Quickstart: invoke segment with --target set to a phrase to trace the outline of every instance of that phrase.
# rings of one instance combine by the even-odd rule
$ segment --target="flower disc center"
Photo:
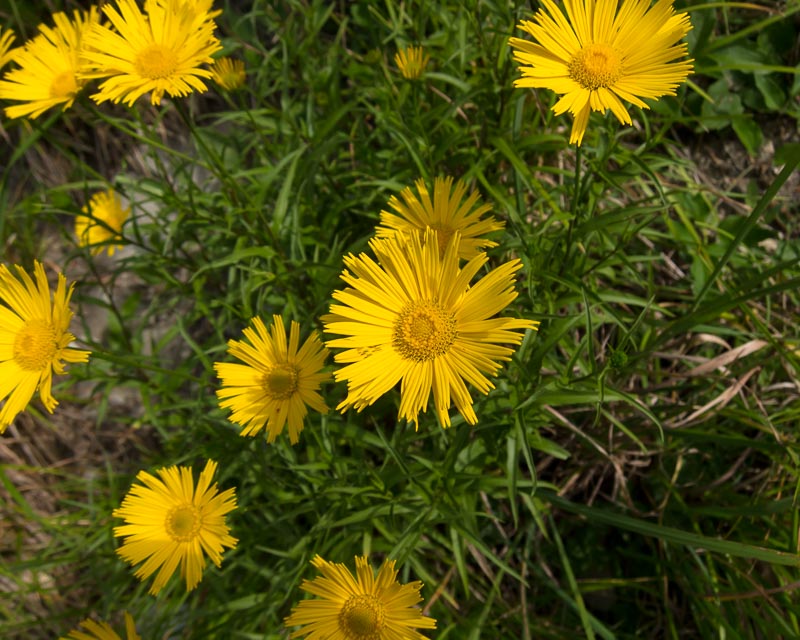
[[[51,324],[35,319],[28,321],[15,337],[13,348],[13,357],[15,361],[23,370],[32,371],[41,371],[52,365],[58,350],[58,342],[55,330]]]
[[[610,87],[622,76],[622,61],[618,52],[611,46],[599,43],[594,43],[585,46],[573,56],[568,65],[569,77],[587,90],[596,90],[602,87]]]
[[[403,358],[422,362],[432,360],[446,353],[453,343],[457,335],[455,316],[444,309],[437,303],[432,301],[414,301],[406,306],[399,315],[394,327],[392,341],[393,347]]]
[[[384,625],[385,615],[382,604],[374,596],[366,595],[353,595],[345,602],[339,614],[339,626],[345,637],[349,640],[379,640],[381,636],[381,631]]]
[[[133,65],[136,71],[141,76],[153,80],[166,78],[174,74],[178,63],[177,55],[170,49],[159,44],[154,43],[147,46],[137,55]]]
[[[167,533],[177,542],[186,542],[192,540],[197,534],[201,527],[202,521],[199,510],[193,505],[182,505],[171,508],[167,515],[165,525]]]
[[[70,71],[65,71],[55,76],[50,85],[50,98],[63,99],[74,96],[77,92],[78,88],[74,73]]]
[[[263,381],[264,390],[274,399],[281,400],[285,400],[291,397],[298,389],[298,372],[296,367],[290,364],[283,364],[273,365],[265,375]]]

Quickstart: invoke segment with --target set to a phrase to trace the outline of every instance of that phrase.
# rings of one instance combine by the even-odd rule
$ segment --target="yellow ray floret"
[[[494,386],[485,375],[496,376],[501,362],[510,360],[513,350],[503,344],[520,345],[525,329],[535,330],[539,323],[533,320],[495,317],[515,299],[514,275],[521,266],[520,260],[514,259],[490,271],[474,284],[470,283],[489,259],[482,252],[459,269],[459,233],[455,233],[444,253],[440,255],[436,237],[429,229],[423,238],[415,234],[406,241],[374,239],[369,243],[379,262],[364,254],[344,257],[346,269],[341,276],[348,288],[334,292],[330,313],[323,318],[326,333],[346,336],[327,341],[327,346],[346,350],[335,355],[335,361],[345,365],[334,373],[335,379],[348,381],[348,396],[337,408],[343,411],[351,407],[360,411],[401,382],[399,417],[417,423],[419,412],[426,409],[431,391],[436,412],[442,427],[450,426],[449,408],[452,402],[469,424],[477,424],[477,419],[466,383],[470,384],[486,395]]]
[[[299,588],[319,598],[301,601],[284,621],[287,626],[303,625],[302,629],[292,632],[291,639],[309,636],[309,640],[317,639],[336,640],[426,640],[416,629],[436,629],[436,621],[422,614],[416,606],[422,599],[420,592],[423,585],[419,581],[403,584],[398,583],[394,560],[385,560],[376,577],[366,557],[355,557],[356,573],[355,578],[345,565],[328,562],[318,555],[311,562],[323,574],[311,581],[305,580]]]
[[[321,372],[328,352],[322,345],[315,331],[299,348],[299,324],[293,321],[288,342],[282,318],[274,314],[270,333],[261,319],[256,317],[251,320],[252,326],[244,330],[245,341],[230,340],[228,344],[228,352],[245,364],[216,362],[214,366],[223,386],[217,392],[221,407],[232,409],[231,421],[243,427],[240,436],[254,436],[266,427],[269,442],[273,442],[287,424],[291,444],[297,443],[304,424],[308,406],[321,413],[327,413],[328,408],[318,391],[320,384],[330,379],[330,373]]]
[[[125,524],[114,528],[114,535],[125,539],[117,554],[132,565],[142,565],[134,572],[137,578],[145,580],[159,570],[149,592],[154,595],[158,593],[178,567],[188,590],[194,589],[201,580],[206,556],[219,568],[225,548],[234,548],[238,541],[230,535],[225,515],[237,507],[234,488],[219,492],[212,480],[218,464],[213,461],[208,461],[195,488],[191,468],[175,466],[159,469],[156,477],[144,471],[139,472],[136,479],[143,484],[134,484],[113,516],[124,519]]]
[[[0,28],[0,69],[8,62],[12,59],[16,52],[11,46],[13,44],[15,37],[12,31]]]
[[[221,10],[212,10],[213,0],[146,0],[147,5],[153,3],[160,6],[165,7],[171,4],[176,4],[182,8],[186,8],[198,16],[208,17],[213,18],[221,14]]]
[[[65,373],[65,363],[87,362],[90,352],[67,347],[76,337],[68,331],[72,315],[69,304],[74,285],[66,286],[66,278],[59,273],[57,286],[51,301],[51,291],[42,264],[37,261],[34,265],[34,279],[21,266],[16,265],[16,278],[4,264],[0,264],[0,401],[4,401],[0,413],[0,433],[4,432],[19,412],[24,410],[37,390],[45,409],[52,413],[57,403],[51,392],[53,374],[61,375]]]
[[[184,96],[196,91],[203,92],[208,89],[202,79],[211,77],[211,71],[203,66],[213,63],[212,55],[222,47],[213,33],[215,26],[210,14],[196,11],[190,4],[169,0],[161,2],[147,1],[144,14],[133,0],[117,0],[117,9],[107,3],[103,9],[111,23],[111,26],[97,26],[86,36],[81,73],[86,77],[104,79],[97,92],[90,97],[98,103],[108,100],[132,105],[141,95],[151,92],[151,104],[160,104],[165,92],[173,97]]]
[[[574,118],[570,142],[580,144],[587,128],[590,112],[610,110],[623,124],[632,124],[623,100],[642,108],[648,108],[643,98],[656,99],[666,95],[675,95],[676,89],[692,71],[692,60],[679,60],[687,55],[687,44],[679,42],[691,28],[688,15],[684,13],[675,14],[672,0],[659,0],[651,7],[650,0],[623,0],[619,9],[617,0],[565,0],[566,16],[552,0],[541,0],[544,7],[534,17],[534,21],[522,21],[518,27],[533,37],[535,42],[514,37],[509,40],[523,76],[513,83],[518,87],[547,88],[562,96],[553,108],[556,115],[569,111]]]

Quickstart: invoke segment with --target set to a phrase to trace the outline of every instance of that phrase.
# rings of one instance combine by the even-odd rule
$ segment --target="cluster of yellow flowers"
[[[165,93],[177,97],[208,90],[203,80],[213,79],[225,89],[236,89],[244,83],[243,63],[226,59],[215,60],[211,57],[222,48],[214,33],[216,26],[213,19],[220,11],[211,11],[211,0],[146,0],[143,10],[132,0],[115,0],[115,4],[105,3],[102,10],[109,24],[104,24],[96,6],[87,11],[75,10],[71,16],[62,12],[53,15],[54,26],[40,25],[38,34],[19,48],[11,49],[13,33],[0,33],[0,68],[9,62],[16,65],[0,79],[0,99],[21,103],[5,108],[8,118],[37,117],[52,107],[70,108],[83,87],[93,80],[99,81],[98,91],[90,96],[98,104],[107,101],[131,105],[141,96],[149,92],[151,104],[160,104]]]
[[[371,245],[377,260],[366,254],[346,256],[342,279],[348,287],[334,292],[330,312],[322,318],[326,332],[340,337],[326,341],[328,347],[344,349],[334,359],[343,365],[333,376],[348,383],[348,395],[337,408],[362,410],[401,383],[399,417],[416,423],[431,394],[441,426],[450,426],[449,410],[452,402],[470,425],[478,422],[466,382],[485,394],[494,386],[489,380],[511,356],[526,329],[536,330],[538,321],[495,317],[515,299],[514,276],[522,264],[515,258],[472,282],[489,260],[483,249],[497,244],[484,235],[503,229],[474,191],[468,195],[464,182],[438,178],[431,195],[422,179],[388,201],[393,213],[384,210]],[[177,568],[190,591],[200,582],[207,557],[219,567],[224,549],[237,546],[224,517],[237,506],[234,488],[220,492],[212,481],[217,465],[208,461],[195,487],[190,467],[161,468],[155,476],[141,470],[135,484],[113,515],[126,523],[113,530],[124,541],[117,553],[137,569],[134,575],[144,581],[156,573],[150,592],[157,595]],[[315,332],[300,346],[300,325],[293,320],[288,338],[282,318],[275,314],[270,330],[258,316],[245,331],[243,341],[231,340],[227,350],[242,363],[217,362],[214,366],[222,383],[217,393],[221,407],[232,409],[231,421],[242,426],[241,435],[253,436],[265,428],[271,443],[287,424],[291,444],[298,442],[308,408],[324,413],[328,409],[318,390],[331,375],[323,370],[327,351]],[[56,403],[50,392],[52,372],[63,373],[63,362],[86,362],[90,352],[67,347],[75,338],[69,331],[71,292],[62,273],[53,300],[42,264],[35,262],[35,284],[22,267],[16,265],[17,277],[0,264],[0,343],[11,345],[1,365],[7,373],[0,397],[7,397],[0,419],[3,430],[28,403],[38,387],[44,406],[51,412]],[[434,628],[435,622],[411,607],[419,601],[421,584],[397,585],[393,561],[385,562],[375,580],[365,558],[357,559],[357,583],[344,568],[317,557],[313,562],[325,576],[302,586],[305,590],[337,603],[335,616],[328,605],[303,601],[286,621],[287,625],[307,625],[292,636],[343,629],[343,638],[390,629],[403,638],[423,637],[410,628]],[[102,240],[114,243],[125,216],[114,193],[101,193],[89,203],[94,216],[103,216]],[[92,229],[81,222],[76,229]]]
[[[330,312],[322,317],[325,333],[342,336],[325,341],[327,347],[345,349],[335,355],[335,362],[345,365],[335,370],[334,379],[347,381],[348,395],[336,408],[362,410],[401,383],[399,417],[418,425],[418,414],[426,409],[431,393],[439,422],[445,427],[450,426],[449,408],[453,403],[469,424],[477,423],[466,381],[486,395],[494,386],[485,375],[497,375],[501,361],[508,361],[514,351],[503,344],[520,345],[524,329],[537,329],[537,321],[494,317],[515,299],[514,276],[522,264],[515,258],[472,282],[489,258],[481,249],[497,244],[483,236],[504,226],[492,217],[481,218],[491,207],[479,204],[477,191],[464,200],[466,185],[451,178],[436,178],[432,198],[423,180],[416,181],[417,194],[409,187],[388,202],[397,215],[384,211],[370,245],[378,261],[364,253],[346,256],[342,279],[348,287],[334,292]],[[321,372],[327,351],[313,333],[299,350],[299,325],[293,322],[288,346],[283,321],[276,315],[270,336],[259,317],[243,332],[247,341],[229,341],[229,352],[244,364],[215,363],[223,387],[217,391],[222,407],[232,409],[231,421],[244,427],[240,435],[254,435],[266,427],[270,443],[278,436],[287,422],[291,444],[297,443],[308,405],[323,414],[328,409],[317,391],[329,375]]]
[[[328,348],[337,349],[333,379],[346,382],[347,394],[336,409],[361,411],[400,385],[398,417],[416,425],[431,398],[439,424],[449,428],[452,404],[469,425],[478,423],[467,383],[485,395],[493,388],[491,380],[538,321],[498,316],[518,297],[513,284],[522,262],[515,258],[486,271],[488,249],[498,244],[488,236],[504,227],[462,180],[436,178],[431,192],[423,179],[390,199],[366,253],[344,256],[343,288],[333,292],[329,312],[320,319],[329,338],[323,343],[315,331],[300,345],[300,325],[292,320],[288,337],[282,317],[275,314],[269,327],[257,316],[243,332],[243,340],[229,340],[228,353],[240,362],[216,362],[219,404],[247,437],[265,430],[270,443],[287,427],[290,443],[298,443],[309,408],[322,414],[329,410],[319,388],[332,377],[324,368]],[[143,10],[132,0],[104,4],[105,25],[96,9],[53,16],[55,27],[41,26],[39,36],[12,50],[13,34],[0,32],[0,65],[15,64],[0,82],[0,98],[22,103],[5,108],[8,117],[36,117],[53,106],[69,107],[87,82],[100,81],[92,100],[132,103],[149,92],[151,103],[207,89],[203,81],[212,77],[225,90],[240,87],[246,78],[242,62],[211,58],[220,49],[210,0],[145,0]],[[538,41],[510,38],[523,74],[516,86],[547,88],[564,95],[553,108],[558,114],[569,110],[575,117],[570,141],[581,144],[591,111],[611,110],[622,123],[632,122],[620,99],[645,107],[641,99],[671,94],[691,70],[691,61],[675,62],[686,54],[686,44],[677,44],[690,28],[686,14],[675,14],[671,0],[623,0],[622,6],[600,0],[565,0],[567,16],[550,0],[542,0],[545,8],[519,26]],[[188,591],[200,582],[207,558],[220,567],[223,551],[237,546],[224,516],[236,508],[235,489],[219,490],[213,478],[218,464],[208,460],[196,484],[190,467],[167,467],[153,474],[143,471],[113,516],[125,521],[113,533],[124,540],[116,553],[136,568],[135,576],[144,581],[156,573],[150,592],[157,595],[178,568]],[[53,296],[42,264],[36,261],[32,277],[20,266],[0,268],[0,434],[38,393],[45,408],[52,413],[57,403],[51,394],[52,374],[64,374],[65,363],[87,362],[90,352],[68,347],[75,338],[69,331],[71,286],[61,273]],[[290,635],[349,640],[360,638],[411,640],[424,638],[415,629],[434,629],[435,621],[417,610],[422,583],[398,584],[394,561],[386,560],[375,577],[366,557],[356,557],[356,578],[343,566],[315,557],[311,562],[323,575],[300,586],[323,601],[302,601],[284,622],[303,627]],[[110,254],[122,243],[122,227],[131,213],[112,190],[95,194],[74,223],[79,244]],[[394,60],[405,79],[420,79],[430,59],[420,46],[399,51]],[[86,621],[69,638],[119,639],[108,624]],[[124,614],[128,640],[138,638],[131,616]]]

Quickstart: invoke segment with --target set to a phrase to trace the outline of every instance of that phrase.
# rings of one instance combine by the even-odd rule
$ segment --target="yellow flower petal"
[[[59,640],[122,640],[109,624],[105,622],[96,622],[88,618],[79,624],[86,632],[77,629],[73,630],[66,636]],[[136,631],[133,619],[127,611],[125,614],[126,640],[142,640]]]

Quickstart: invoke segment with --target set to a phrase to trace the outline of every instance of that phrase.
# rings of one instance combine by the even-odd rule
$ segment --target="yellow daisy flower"
[[[522,21],[519,26],[538,42],[511,37],[509,44],[516,49],[513,56],[520,65],[523,76],[513,83],[518,87],[546,88],[563,95],[553,108],[557,116],[568,110],[574,117],[570,143],[581,144],[591,111],[611,111],[623,124],[632,124],[622,99],[642,108],[649,108],[642,98],[656,99],[665,95],[675,95],[675,88],[684,82],[693,68],[691,60],[675,62],[687,54],[687,43],[677,43],[691,29],[688,14],[674,12],[672,0],[659,0],[651,8],[649,0],[623,0],[619,9],[617,1],[597,0],[565,0],[566,17],[552,0],[541,0],[546,10],[539,10],[532,21]]]
[[[36,261],[34,265],[34,281],[21,266],[15,265],[17,278],[4,264],[0,265],[0,399],[5,401],[0,410],[0,433],[4,432],[19,412],[25,409],[37,389],[43,405],[51,414],[57,404],[51,393],[52,376],[65,374],[65,363],[87,362],[89,351],[67,348],[76,337],[68,331],[72,313],[68,307],[74,284],[67,289],[65,276],[59,273],[57,287],[52,299],[49,285],[42,264]]]
[[[130,214],[130,208],[123,209],[119,196],[114,191],[112,189],[94,194],[87,205],[82,208],[84,215],[78,215],[75,219],[75,230],[80,246],[92,246],[91,253],[96,256],[105,249],[110,257],[122,245],[115,242],[122,240],[120,233],[123,224]]]
[[[72,20],[64,13],[56,13],[53,17],[55,28],[40,24],[38,35],[13,52],[13,59],[19,67],[6,72],[0,84],[0,98],[24,103],[4,108],[8,118],[28,117],[35,118],[52,107],[61,105],[64,110],[72,105],[77,94],[84,84],[84,80],[78,77],[79,57],[83,39],[98,19],[97,9],[93,8],[88,12],[74,11]]]
[[[246,75],[244,62],[240,60],[227,57],[223,57],[216,60],[211,69],[214,81],[224,89],[229,91],[233,91],[243,86],[246,80]]]
[[[78,629],[73,630],[65,637],[59,640],[122,640],[109,624],[104,622],[96,622],[88,618],[79,625],[84,628],[85,632]],[[125,613],[126,640],[142,640],[136,631],[133,619],[128,612]]]
[[[430,57],[421,46],[415,47],[412,46],[399,50],[395,55],[394,59],[403,77],[407,79],[417,79],[422,75],[430,59]]]
[[[401,192],[402,203],[395,195],[391,197],[388,204],[399,216],[386,211],[381,211],[380,224],[376,229],[377,237],[388,238],[398,235],[406,237],[414,233],[424,233],[426,228],[430,228],[436,232],[440,254],[444,254],[445,248],[456,231],[460,232],[459,258],[469,260],[485,248],[497,246],[496,242],[480,237],[486,234],[502,229],[505,224],[492,217],[481,219],[482,215],[492,209],[490,204],[479,205],[480,195],[474,191],[462,203],[467,187],[460,179],[453,190],[453,178],[435,178],[433,202],[423,179],[418,179],[415,184],[419,197],[408,187]]]
[[[119,11],[107,3],[103,8],[113,27],[97,26],[87,35],[82,72],[86,77],[106,78],[92,98],[99,103],[109,100],[130,105],[147,92],[151,92],[151,104],[160,104],[165,92],[174,97],[187,95],[194,91],[208,90],[201,78],[211,78],[211,71],[200,66],[214,62],[210,56],[222,47],[213,33],[215,25],[208,14],[200,14],[188,5],[173,0],[163,3],[148,1],[143,14],[133,0],[116,0]]]
[[[321,383],[330,379],[330,374],[321,372],[328,351],[322,345],[316,332],[312,333],[298,351],[300,324],[292,321],[288,344],[282,317],[274,315],[270,334],[261,319],[257,317],[251,320],[252,327],[245,328],[243,332],[246,341],[229,340],[228,352],[246,364],[216,362],[214,366],[223,386],[216,392],[222,408],[233,409],[230,421],[243,427],[240,436],[254,436],[266,426],[269,442],[273,442],[287,424],[291,444],[297,444],[307,410],[306,405],[321,413],[327,413],[328,407],[317,391]]]
[[[331,305],[329,315],[323,317],[326,332],[346,336],[325,342],[327,346],[348,349],[336,355],[335,361],[347,365],[334,372],[334,378],[348,382],[348,396],[337,408],[343,411],[354,406],[359,412],[402,381],[399,416],[418,425],[418,413],[426,408],[432,390],[435,408],[442,427],[450,426],[449,409],[452,401],[469,424],[478,423],[465,380],[485,394],[495,386],[483,374],[495,376],[500,367],[499,361],[508,361],[513,351],[500,343],[520,344],[523,336],[516,331],[537,328],[538,322],[512,318],[492,318],[516,298],[514,275],[521,266],[520,260],[514,259],[491,271],[475,284],[469,283],[489,259],[481,252],[459,270],[459,232],[455,233],[444,254],[440,254],[431,230],[423,238],[413,234],[406,243],[393,239],[374,239],[369,243],[378,258],[379,264],[365,254],[346,256],[342,279],[349,287],[332,295],[340,304]]]
[[[220,493],[212,479],[218,463],[208,460],[195,489],[191,468],[174,466],[157,470],[158,478],[142,470],[136,477],[143,485],[133,485],[119,508],[113,511],[113,516],[124,519],[125,524],[114,528],[114,535],[126,538],[116,553],[132,565],[143,563],[134,574],[141,580],[145,580],[158,569],[158,573],[149,591],[153,596],[158,593],[178,567],[188,590],[194,589],[201,580],[207,554],[216,567],[220,566],[224,547],[234,548],[239,540],[230,536],[224,515],[236,508],[235,490],[231,488]]]
[[[300,588],[322,600],[305,600],[296,605],[284,622],[287,626],[306,625],[303,629],[291,633],[291,639],[309,635],[309,640],[426,640],[415,628],[436,629],[436,621],[423,615],[415,605],[421,602],[420,590],[424,584],[418,581],[402,585],[397,580],[394,560],[385,560],[375,577],[366,557],[356,557],[356,577],[342,564],[329,563],[318,555],[311,562],[323,575],[311,581],[304,580]]]
[[[9,30],[4,30],[0,27],[0,68],[1,68],[14,57],[15,51],[10,48],[15,38],[14,33]]]

